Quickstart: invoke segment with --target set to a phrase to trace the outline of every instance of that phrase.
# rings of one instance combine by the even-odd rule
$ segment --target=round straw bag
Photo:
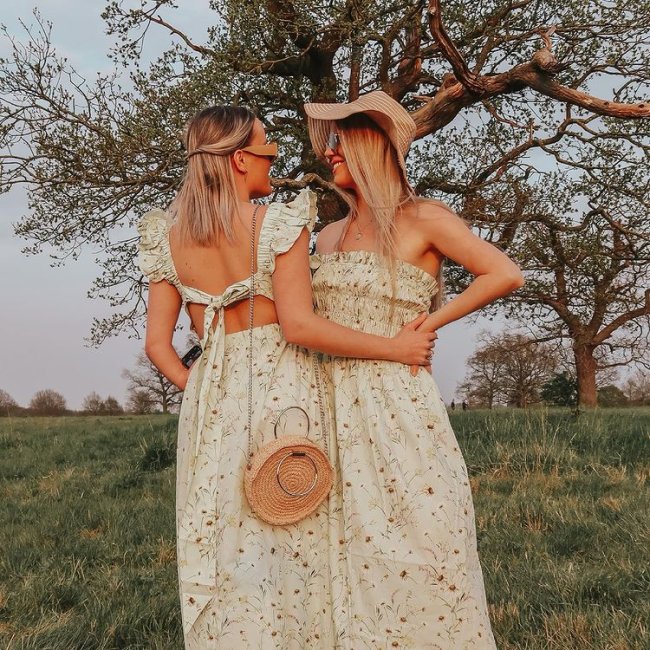
[[[307,434],[310,423],[308,414],[300,406],[289,407],[280,413],[274,427],[275,438],[252,454],[252,411],[254,283],[255,277],[254,252],[257,207],[253,212],[251,246],[251,267],[249,301],[249,379],[248,402],[248,461],[244,476],[244,487],[246,496],[252,509],[260,519],[272,525],[288,525],[299,521],[314,512],[327,496],[333,483],[334,471],[329,461],[326,424],[321,392],[320,369],[317,358],[312,353],[312,362],[315,375],[324,445],[324,450],[304,435],[287,435],[277,436],[277,428],[282,414],[292,409],[299,409],[307,419]]]
[[[333,482],[333,469],[325,452],[316,444],[305,436],[293,435],[283,435],[261,447],[252,457],[246,468],[244,485],[247,498],[254,512],[266,522],[275,525],[287,525],[299,521],[315,511],[329,493]]]

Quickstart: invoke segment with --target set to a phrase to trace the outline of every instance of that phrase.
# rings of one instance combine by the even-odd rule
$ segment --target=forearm
[[[282,326],[283,334],[288,342],[331,355],[335,356],[394,361],[394,344],[390,338],[374,335],[351,329],[312,313]]]
[[[424,323],[417,329],[421,331],[435,331],[448,324],[459,319],[512,292],[522,284],[521,279],[517,277],[507,278],[500,276],[494,276],[488,273],[475,278],[471,284],[460,294],[428,316]]]
[[[146,354],[155,367],[173,384],[184,391],[187,381],[189,371],[181,362],[176,351],[170,343],[156,342],[152,343],[148,342],[145,347]]]

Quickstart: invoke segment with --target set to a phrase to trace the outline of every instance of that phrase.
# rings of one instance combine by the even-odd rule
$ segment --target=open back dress
[[[249,296],[250,277],[231,285],[220,295],[210,295],[180,283],[168,245],[170,221],[166,212],[155,210],[146,214],[140,224],[140,267],[151,282],[167,281],[177,289],[184,303],[206,304],[201,356],[192,366],[179,417],[177,468],[176,516],[178,573],[185,647],[191,650],[225,648],[276,650],[335,647],[330,593],[328,501],[309,517],[290,527],[274,527],[256,518],[246,499],[243,484],[244,470],[247,460],[248,376],[249,331],[225,334],[222,309]],[[253,353],[253,450],[273,439],[275,423],[283,409],[297,405],[306,411],[311,421],[310,437],[319,442],[323,432],[310,353],[286,342],[277,323],[254,328]],[[271,279],[276,256],[289,250],[304,229],[312,230],[316,214],[314,196],[303,191],[291,204],[271,203],[259,228],[255,293],[273,299]]]

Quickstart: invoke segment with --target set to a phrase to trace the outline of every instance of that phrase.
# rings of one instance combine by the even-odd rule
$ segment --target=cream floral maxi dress
[[[160,210],[147,213],[140,224],[140,267],[151,281],[169,281],[179,292],[184,303],[206,304],[202,357],[192,366],[179,417],[177,470],[177,548],[180,596],[186,649],[293,649],[334,647],[332,604],[330,596],[328,503],[298,524],[287,528],[273,527],[255,518],[244,496],[243,479],[247,448],[248,331],[224,335],[223,307],[248,297],[250,278],[234,284],[216,297],[181,284],[172,261],[168,237],[170,224],[166,214]],[[309,413],[312,427],[309,436],[320,437],[322,430],[310,356],[306,351],[286,343],[277,324],[254,328],[254,373],[253,449],[273,438],[273,426],[281,410],[299,405]],[[271,279],[276,255],[288,251],[305,227],[312,230],[316,212],[312,194],[302,192],[292,204],[271,203],[259,229],[256,292],[272,299]],[[219,322],[210,326],[216,313]]]
[[[334,613],[338,647],[352,650],[398,648],[460,650],[494,648],[477,550],[473,506],[466,467],[433,376],[421,370],[414,378],[407,367],[398,363],[326,357],[325,367],[333,396],[339,485],[330,502],[332,537],[339,542],[332,559]],[[348,327],[383,336],[393,336],[402,325],[428,309],[437,288],[435,279],[423,270],[406,263],[398,263],[396,295],[392,298],[389,272],[372,252],[352,251],[312,256],[314,296],[318,314]],[[336,499],[340,504],[341,517],[337,515]],[[390,325],[391,305],[395,313]]]

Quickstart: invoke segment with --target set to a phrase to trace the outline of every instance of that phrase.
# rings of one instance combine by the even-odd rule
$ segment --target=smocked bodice
[[[376,253],[369,251],[343,251],[331,253],[313,255],[311,259],[313,273],[313,295],[318,314],[353,329],[384,336],[392,336],[406,323],[414,319],[421,313],[430,311],[432,299],[439,288],[436,279],[424,270],[409,263],[397,260],[395,271],[395,291],[393,296],[390,272]]]

